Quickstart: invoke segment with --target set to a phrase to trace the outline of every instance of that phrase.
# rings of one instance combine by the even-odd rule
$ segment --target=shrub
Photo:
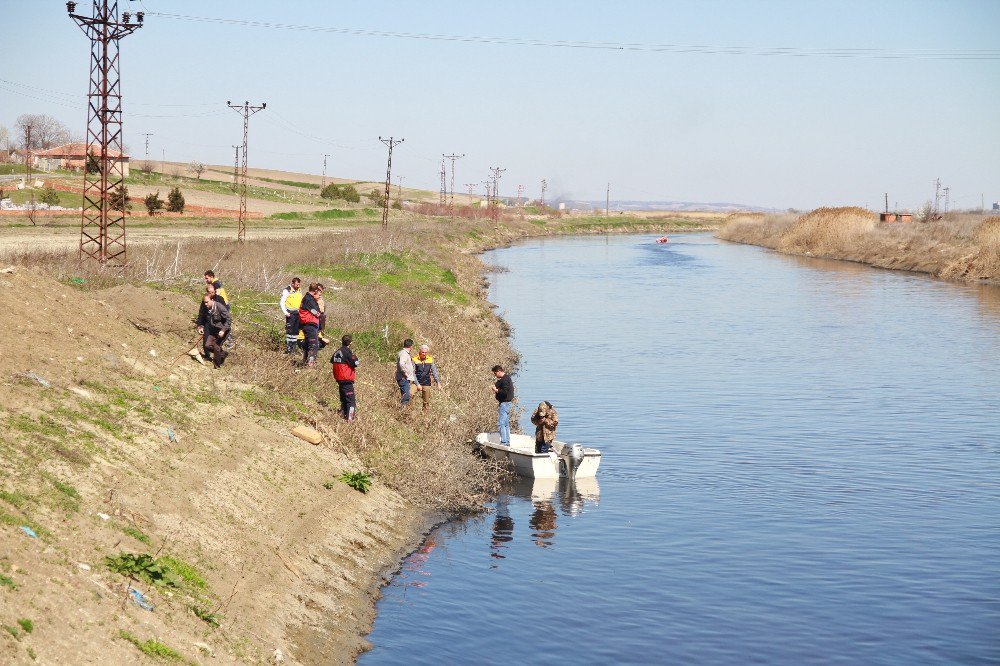
[[[150,554],[134,554],[121,552],[117,556],[105,556],[105,564],[113,571],[134,580],[141,580],[147,583],[157,585],[165,585],[173,587],[180,587],[183,579],[165,563],[154,559]]]
[[[113,210],[125,212],[131,209],[130,199],[126,185],[122,184],[110,192],[109,196],[110,200],[110,204]]]
[[[39,201],[48,205],[58,205],[60,202],[60,198],[58,192],[50,186],[46,186],[43,190],[39,198]]]
[[[400,200],[398,199],[397,199],[392,203],[391,208],[392,208],[396,210],[402,210],[403,206]]]
[[[820,208],[800,217],[781,239],[777,247],[781,252],[823,254],[850,249],[856,237],[872,231],[875,227],[877,219],[875,213],[858,207],[839,207],[837,208]]]
[[[368,199],[372,202],[372,204],[378,207],[383,207],[385,201],[384,197],[384,193],[380,190],[376,189],[372,189],[367,195]]]
[[[167,211],[172,212],[183,213],[185,206],[185,200],[178,187],[174,187],[168,194],[167,207]]]
[[[320,196],[327,199],[338,199],[343,198],[341,187],[338,184],[332,183],[322,189]]]
[[[344,472],[338,479],[354,489],[362,493],[367,493],[372,483],[372,479],[367,473],[361,472]]]
[[[146,196],[144,200],[144,204],[150,216],[154,215],[156,211],[164,209],[164,202],[159,196],[159,192],[157,191]]]
[[[351,203],[360,203],[360,195],[357,190],[353,185],[348,185],[341,189],[341,195],[344,200]]]

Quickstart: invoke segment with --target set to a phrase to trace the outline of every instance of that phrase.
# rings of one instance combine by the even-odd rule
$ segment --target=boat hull
[[[560,457],[564,450],[571,445],[560,441],[553,442],[553,453],[534,453],[535,442],[533,437],[519,434],[511,434],[511,446],[500,445],[499,433],[480,433],[476,438],[476,442],[483,453],[492,459],[508,463],[512,470],[520,476],[530,478],[567,478],[567,467]],[[601,454],[599,450],[591,448],[584,448],[584,457],[576,471],[575,478],[594,477],[600,464]]]

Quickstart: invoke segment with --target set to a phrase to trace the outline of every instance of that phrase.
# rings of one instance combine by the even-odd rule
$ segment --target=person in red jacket
[[[319,318],[321,313],[317,299],[322,295],[323,288],[321,284],[314,283],[309,286],[308,292],[303,298],[298,310],[300,325],[300,329],[304,334],[306,342],[303,359],[307,366],[314,367],[319,347]]]
[[[354,384],[356,376],[356,369],[359,364],[358,358],[350,348],[352,337],[349,333],[342,336],[342,346],[333,355],[331,359],[333,377],[338,383],[342,414],[343,418],[349,422],[354,420],[356,409],[356,400]]]

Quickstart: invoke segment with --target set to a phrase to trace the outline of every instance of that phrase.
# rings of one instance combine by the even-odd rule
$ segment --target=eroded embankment
[[[477,507],[496,484],[499,473],[471,455],[464,443],[471,434],[495,425],[489,366],[517,362],[503,323],[486,302],[479,251],[540,231],[533,223],[495,229],[488,224],[413,220],[387,233],[375,230],[245,243],[194,240],[132,249],[128,268],[116,271],[80,266],[72,252],[20,256],[12,274],[0,274],[0,308],[11,314],[0,333],[0,615],[0,662],[14,663],[132,663],[166,658],[198,663],[260,663],[279,656],[287,663],[346,663],[363,649],[382,575],[415,546],[431,515]],[[283,335],[276,295],[293,274],[326,283],[330,338],[351,331],[362,363],[358,379],[359,420],[351,424],[341,422],[326,349],[317,370],[307,370],[279,352]],[[223,369],[216,372],[185,355],[194,340],[193,318],[208,266],[216,271],[231,293],[237,344]],[[427,411],[401,412],[392,376],[394,354],[404,336],[430,343],[445,382]],[[326,440],[316,447],[290,436],[291,428],[304,422],[319,428]],[[371,473],[372,491],[362,495],[337,479],[342,472]],[[552,233],[596,231],[569,227]]]
[[[974,281],[1000,281],[1000,218],[969,214],[948,216],[939,220],[923,223],[880,223],[876,214],[860,208],[822,208],[803,215],[746,213],[732,214],[716,235],[721,239],[767,247],[786,253],[852,261],[882,268],[928,273],[941,278]]]

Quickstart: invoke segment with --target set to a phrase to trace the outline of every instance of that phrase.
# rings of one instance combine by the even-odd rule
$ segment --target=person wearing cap
[[[530,419],[532,424],[536,425],[535,448],[535,453],[546,453],[552,450],[551,444],[555,440],[558,423],[558,416],[557,412],[551,403],[547,401],[542,401],[532,414]]]
[[[354,383],[359,360],[350,347],[352,343],[352,337],[349,333],[342,336],[342,347],[335,351],[331,359],[333,377],[338,382],[342,417],[349,422],[354,421],[356,409],[356,399]]]
[[[407,407],[411,398],[411,386],[416,385],[418,392],[421,388],[417,380],[415,374],[415,368],[411,351],[414,341],[408,338],[403,343],[403,348],[399,351],[397,356],[396,381],[401,393],[401,406]]]
[[[430,400],[431,389],[435,383],[440,389],[440,378],[433,358],[429,353],[429,346],[423,343],[420,347],[418,355],[413,359],[414,373],[422,397],[423,409],[427,410]]]
[[[495,384],[491,387],[498,402],[498,429],[500,437],[500,445],[510,446],[510,413],[514,396],[514,388],[512,379],[500,364],[493,366],[492,371],[496,379]]]

